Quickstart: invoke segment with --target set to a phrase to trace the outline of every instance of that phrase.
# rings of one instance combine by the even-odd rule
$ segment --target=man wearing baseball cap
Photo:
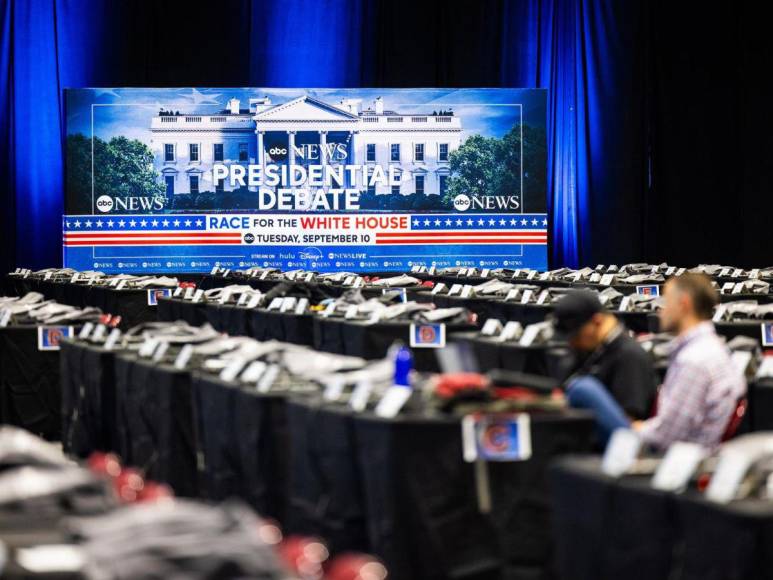
[[[603,307],[596,293],[582,290],[570,292],[555,304],[554,317],[556,333],[566,339],[577,356],[577,363],[567,383],[567,398],[570,405],[583,408],[590,407],[595,411],[612,414],[612,421],[620,421],[644,419],[650,415],[657,388],[657,379],[651,358],[628,333],[617,317]],[[600,389],[606,390],[617,404],[599,409],[597,405],[591,406],[586,399],[589,391],[596,391]]]

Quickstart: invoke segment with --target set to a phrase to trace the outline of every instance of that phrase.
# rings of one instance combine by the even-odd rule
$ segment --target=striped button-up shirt
[[[746,382],[741,373],[732,362],[729,351],[723,341],[717,336],[712,322],[705,321],[674,340],[670,357],[670,363],[660,394],[656,416],[642,423],[639,433],[646,442],[663,449],[678,441],[697,443],[712,449],[718,445],[739,400],[746,392]]]

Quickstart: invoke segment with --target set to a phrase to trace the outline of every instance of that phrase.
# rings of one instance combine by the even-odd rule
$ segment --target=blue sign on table
[[[60,350],[60,341],[65,338],[71,338],[74,334],[74,330],[72,326],[38,326],[38,350],[47,351]]]

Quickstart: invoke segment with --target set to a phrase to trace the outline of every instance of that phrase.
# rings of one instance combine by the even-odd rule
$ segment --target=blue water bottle
[[[394,357],[394,384],[400,386],[410,387],[410,375],[413,365],[413,356],[411,350],[406,345],[401,345],[396,351]]]

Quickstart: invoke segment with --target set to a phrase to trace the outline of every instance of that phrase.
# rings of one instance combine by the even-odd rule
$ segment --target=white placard
[[[527,275],[526,279],[529,280],[533,280],[537,275],[538,274],[537,271],[531,270]]]
[[[720,277],[725,277],[729,275],[731,271],[731,269],[729,268],[722,268],[719,274]]]
[[[357,305],[349,305],[346,310],[345,313],[344,318],[347,319],[352,319],[356,317],[358,308]]]
[[[756,268],[751,270],[750,271],[748,277],[751,279],[755,279],[759,278],[760,270]]]
[[[349,286],[352,285],[355,279],[355,276],[347,276],[343,282],[344,287],[345,286]]]
[[[301,315],[305,314],[308,307],[309,302],[308,298],[301,298],[295,308],[294,313],[297,315]]]
[[[103,347],[107,350],[112,350],[121,336],[121,331],[117,328],[111,329],[111,331],[106,340]]]
[[[735,287],[735,283],[731,282],[727,282],[722,285],[721,289],[721,293],[724,294],[731,291]]]
[[[618,311],[622,312],[626,312],[628,309],[631,299],[631,295],[627,295],[623,297],[619,306]]]
[[[279,310],[283,313],[289,311],[293,309],[296,303],[297,297],[286,297],[282,299],[282,303]]]
[[[121,279],[118,283],[116,287],[116,290],[120,290],[124,288],[126,286],[127,280],[125,279]]]
[[[186,300],[190,300],[194,296],[195,290],[195,288],[191,287],[186,287],[185,290],[183,298]]]
[[[530,301],[533,294],[533,291],[529,289],[525,289],[523,293],[520,302],[522,304],[528,304]]]
[[[727,305],[723,304],[719,304],[716,308],[712,320],[714,322],[720,322],[725,313],[727,309]]]
[[[665,274],[667,275],[665,276],[670,276],[674,274],[677,268],[672,266],[667,268]]]
[[[257,391],[261,393],[268,393],[272,387],[280,372],[280,367],[277,365],[270,365],[266,370],[262,377],[259,380],[257,384]]]
[[[169,342],[161,341],[155,351],[152,358],[153,362],[160,362],[168,350],[169,346]]]
[[[680,275],[684,274],[686,272],[686,268],[683,267],[678,269],[675,275],[679,276]]]
[[[437,294],[447,286],[444,283],[440,282],[436,284],[435,284],[431,292],[432,296]]]
[[[680,492],[686,488],[691,478],[707,454],[706,449],[696,443],[676,442],[669,447],[667,452],[657,469],[652,480],[652,487],[661,491]]]
[[[241,375],[241,380],[246,383],[254,383],[258,381],[265,371],[267,367],[266,363],[262,361],[253,361],[244,371]]]
[[[480,332],[484,336],[492,336],[502,331],[503,327],[502,323],[497,319],[491,318],[486,321],[483,326]]]
[[[517,289],[510,289],[503,300],[508,301],[514,300],[517,297],[519,290]]]
[[[533,324],[526,327],[519,341],[519,345],[524,347],[528,347],[532,345],[539,334],[541,328],[538,324]]]
[[[107,333],[107,326],[103,324],[98,324],[95,328],[91,336],[91,340],[95,342],[101,341]]]
[[[373,389],[373,385],[371,381],[367,379],[363,379],[357,383],[349,400],[349,407],[356,412],[363,412],[367,407],[368,402]]]
[[[241,293],[236,303],[237,306],[244,306],[250,296],[251,295],[246,292],[242,292],[244,293]]]
[[[50,272],[46,272],[46,274],[44,276],[44,280],[49,280],[52,276],[53,273],[49,271]]]
[[[0,327],[7,327],[10,321],[12,313],[8,308],[0,310]]]
[[[343,377],[335,376],[325,382],[326,385],[323,394],[323,400],[330,402],[338,401],[344,393],[345,383]]]
[[[542,305],[545,303],[549,296],[550,292],[546,289],[541,292],[535,304]]]
[[[259,277],[260,280],[265,280],[269,274],[269,272],[270,271],[266,270],[262,272]]]
[[[460,296],[463,298],[468,298],[472,296],[473,292],[473,287],[468,285],[465,285],[462,290]]]
[[[520,322],[516,321],[508,321],[505,325],[499,337],[500,340],[504,342],[518,338],[523,333],[523,328]]]
[[[392,385],[386,392],[378,404],[375,410],[376,415],[383,418],[392,418],[396,417],[405,404],[409,399],[412,393],[412,389],[406,386]]]
[[[599,285],[602,286],[610,286],[613,282],[614,278],[614,274],[604,274],[599,281]]]
[[[490,274],[490,270],[489,268],[486,268],[482,269],[480,276],[484,278],[487,278]]]
[[[460,293],[463,287],[461,284],[453,284],[450,289],[447,296],[451,296],[455,294]]]
[[[173,295],[173,297],[179,297],[182,293],[184,289],[184,288],[179,286],[174,290]]]
[[[271,311],[272,310],[278,310],[281,306],[284,298],[278,297],[273,299],[272,300],[267,309],[267,310]]]
[[[77,273],[77,272],[71,276],[71,283],[75,283],[79,280],[80,276],[80,273]]]
[[[174,362],[174,367],[179,370],[185,369],[194,351],[194,347],[190,344],[185,344],[178,354]]]
[[[712,476],[706,492],[706,498],[712,501],[720,503],[726,503],[734,499],[741,484],[747,472],[751,465],[751,457],[739,450],[727,449],[720,453],[719,459],[716,470]]]
[[[219,272],[219,268],[218,266],[214,266],[211,270],[210,275],[214,276],[215,275]]]
[[[756,374],[756,378],[773,377],[773,356],[764,356],[762,362],[759,367]]]
[[[247,361],[241,358],[237,358],[230,361],[220,372],[219,377],[222,381],[230,382],[234,381],[246,365]]]
[[[250,297],[250,298],[246,305],[247,310],[248,309],[252,309],[256,308],[259,304],[262,298],[262,294],[255,294]]]
[[[146,358],[152,356],[159,342],[158,338],[148,338],[140,347],[138,351],[138,356]]]
[[[735,269],[732,273],[731,277],[736,278],[741,277],[743,273],[743,270],[741,269]]]
[[[193,295],[191,300],[194,304],[200,302],[204,295],[204,290],[202,289],[196,289]]]
[[[79,332],[78,337],[79,339],[84,340],[88,339],[90,334],[94,328],[94,323],[90,322],[86,322],[83,326]]]
[[[627,473],[634,464],[638,456],[642,446],[642,440],[633,430],[620,428],[614,431],[605,451],[602,462],[602,471],[607,475],[613,477],[619,477]]]

